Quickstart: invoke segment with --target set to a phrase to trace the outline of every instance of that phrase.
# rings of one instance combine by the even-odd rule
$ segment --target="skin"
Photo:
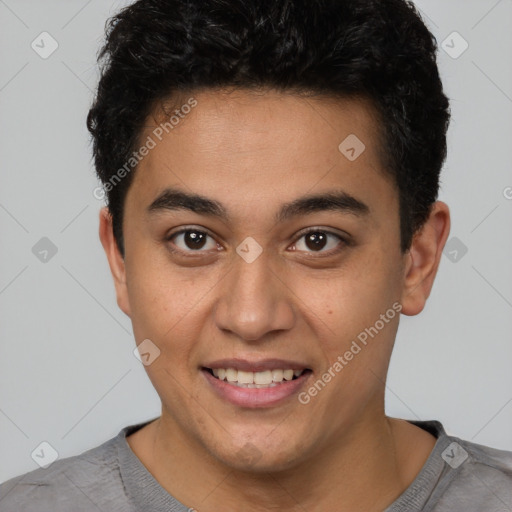
[[[114,279],[118,305],[131,319],[137,344],[149,338],[162,352],[146,370],[162,402],[162,416],[126,439],[131,448],[164,489],[186,505],[202,512],[225,511],[300,511],[305,510],[380,511],[391,504],[415,478],[435,444],[435,437],[405,421],[387,417],[384,411],[385,380],[400,315],[396,315],[307,405],[301,404],[295,394],[276,406],[254,409],[232,405],[215,394],[199,369],[210,360],[235,357],[250,359],[278,358],[303,362],[312,372],[309,383],[316,381],[349,348],[353,340],[398,301],[405,315],[416,315],[423,309],[432,287],[450,225],[449,210],[443,202],[435,202],[428,219],[405,254],[400,251],[398,196],[394,181],[382,170],[378,154],[378,119],[370,104],[362,100],[307,99],[291,94],[212,90],[193,94],[199,104],[140,162],[126,198],[123,228],[126,255],[122,258],[113,237],[111,220],[106,208],[100,212],[100,236]],[[367,215],[325,210],[275,223],[274,215],[282,205],[306,194],[328,192],[334,189],[347,192],[370,207]],[[162,191],[169,186],[209,197],[223,204],[230,216],[227,221],[188,211],[163,211],[150,215],[146,209]],[[182,238],[165,239],[183,226],[210,231],[213,237],[199,255]],[[311,226],[350,238],[349,245],[331,236],[328,247],[315,252],[298,232]],[[337,147],[350,134],[356,134],[367,148],[355,161],[349,161]],[[235,250],[248,235],[263,248],[260,257],[248,264]],[[159,119],[157,111],[147,121],[144,137],[151,133]],[[332,247],[340,249],[338,253],[324,256]],[[183,250],[182,256],[170,251],[172,247]]]

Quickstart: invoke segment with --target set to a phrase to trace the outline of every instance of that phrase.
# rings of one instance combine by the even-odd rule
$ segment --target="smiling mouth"
[[[306,368],[301,370],[285,369],[275,369],[256,372],[239,370],[232,368],[217,368],[213,369],[204,367],[203,370],[206,371],[215,378],[237,387],[248,388],[267,388],[279,386],[287,382],[297,379],[307,373],[311,373],[311,370]]]

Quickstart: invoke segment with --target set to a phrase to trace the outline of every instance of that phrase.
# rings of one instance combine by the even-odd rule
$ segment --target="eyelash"
[[[313,227],[311,228],[307,228],[305,231],[299,232],[292,245],[295,246],[299,240],[311,233],[323,233],[327,235],[333,236],[339,240],[339,243],[336,248],[325,251],[313,252],[306,252],[309,256],[307,257],[323,257],[337,255],[344,247],[352,245],[349,239],[331,231],[320,227]],[[215,237],[209,232],[203,229],[200,229],[193,227],[185,227],[168,235],[165,239],[165,241],[170,242],[177,236],[189,232],[194,232],[204,234],[215,240]],[[173,247],[169,247],[169,251],[188,257],[203,256],[208,251],[199,250],[195,251],[193,250],[185,251],[181,249],[177,249]]]

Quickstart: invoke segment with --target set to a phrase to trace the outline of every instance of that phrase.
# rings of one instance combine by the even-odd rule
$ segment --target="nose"
[[[218,328],[224,331],[228,331],[247,342],[253,342],[263,340],[270,332],[288,330],[292,328],[295,322],[295,313],[292,300],[294,295],[285,282],[283,277],[271,268],[270,263],[264,252],[256,260],[249,263],[237,255],[234,255],[233,268],[221,282],[220,295],[215,308],[215,322]]]

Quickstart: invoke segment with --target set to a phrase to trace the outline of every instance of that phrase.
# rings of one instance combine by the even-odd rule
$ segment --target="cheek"
[[[147,367],[148,374],[158,368],[175,368],[177,372],[185,371],[189,366],[188,362],[195,353],[199,340],[203,338],[201,331],[208,328],[211,295],[222,276],[217,269],[180,268],[172,263],[165,255],[153,254],[147,258],[142,250],[138,253],[134,253],[127,267],[128,291],[132,313],[131,318],[135,338],[138,344],[145,339],[150,339],[157,345],[161,352],[159,357],[151,367]]]
[[[349,263],[331,272],[317,275],[311,274],[301,276],[295,275],[293,288],[295,292],[302,300],[309,310],[313,311],[336,333],[346,333],[350,327],[364,326],[377,320],[380,314],[385,312],[400,296],[400,285],[398,272],[392,267],[392,262],[377,250],[365,255],[362,251],[351,259]]]
[[[201,297],[205,295],[205,291],[195,286],[177,272],[172,272],[153,266],[144,271],[132,275],[130,291],[132,304],[132,326],[137,343],[149,338],[158,348],[158,357],[144,368],[153,385],[166,405],[179,409],[184,407],[183,384],[189,377],[190,372],[194,371],[193,361],[198,360],[195,356],[199,339],[201,339],[200,330],[204,321],[199,318],[202,314],[202,304]]]
[[[347,363],[342,372],[346,378],[360,382],[368,377],[368,372],[360,369],[368,366],[376,375],[381,375],[386,367],[398,325],[399,314],[396,310],[400,296],[398,275],[393,266],[393,259],[378,250],[367,253],[361,251],[361,255],[352,259],[349,264],[321,278],[303,276],[299,279],[295,279],[294,291],[301,300],[301,314],[316,333],[325,360],[326,368],[330,368],[339,357],[344,357]]]
[[[151,338],[162,341],[168,338],[175,327],[193,308],[198,301],[201,290],[187,282],[177,271],[171,271],[170,266],[160,263],[154,259],[133,258],[127,268],[128,291],[132,314],[132,324],[137,341],[141,338]]]

